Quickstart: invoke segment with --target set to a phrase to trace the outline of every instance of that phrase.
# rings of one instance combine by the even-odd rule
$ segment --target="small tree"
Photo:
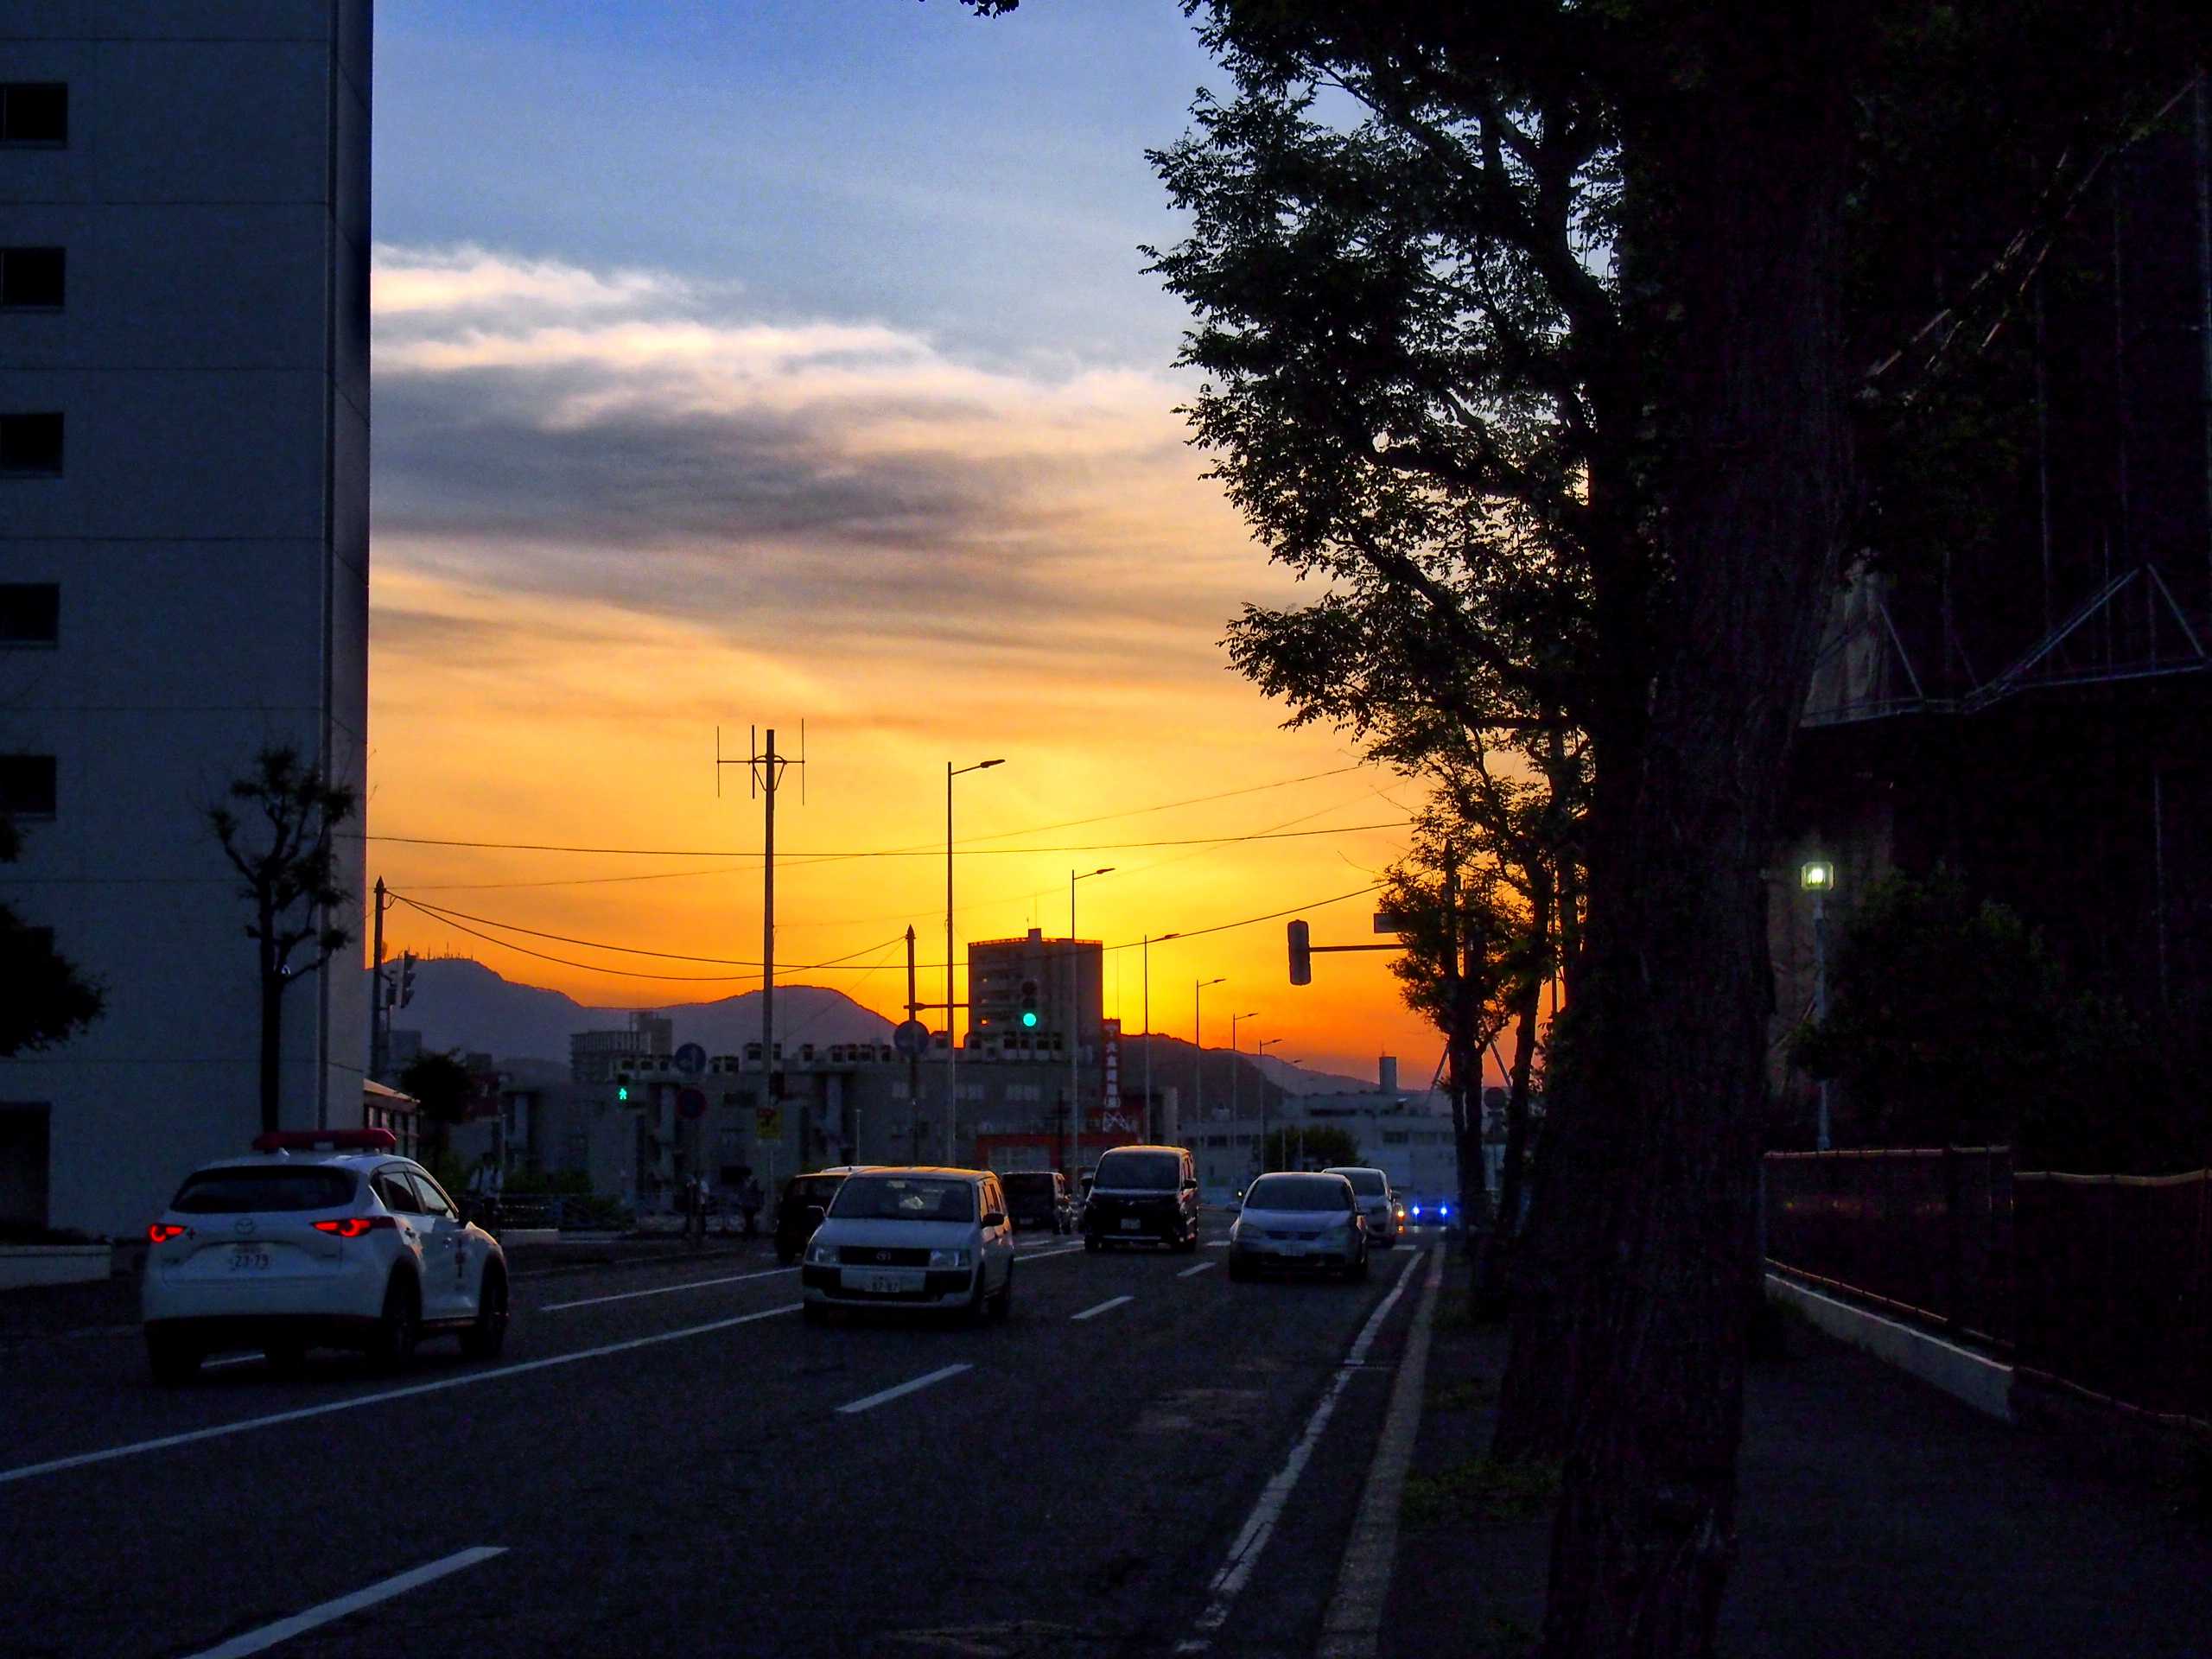
[[[1281,1127],[1268,1132],[1262,1144],[1262,1166],[1268,1171],[1358,1165],[1359,1147],[1355,1137],[1347,1130],[1336,1125],[1311,1125]]]
[[[278,1127],[279,1065],[284,992],[302,977],[318,970],[354,936],[330,914],[349,897],[338,880],[333,835],[354,812],[359,803],[353,789],[328,783],[289,746],[272,746],[257,752],[251,772],[229,785],[226,800],[207,809],[207,822],[242,881],[237,893],[253,907],[245,934],[257,944],[260,1011],[259,1084],[262,1127],[270,1131]],[[295,962],[303,946],[312,956]]]
[[[410,1062],[398,1076],[399,1087],[418,1103],[426,1128],[427,1151],[434,1157],[443,1154],[448,1147],[451,1127],[463,1120],[474,1087],[472,1077],[455,1052],[423,1052]]]
[[[0,1000],[0,1058],[35,1051],[60,1043],[96,1019],[104,1009],[104,993],[97,983],[81,977],[75,967],[55,950],[50,931],[24,923],[10,908],[0,904],[0,981],[11,988],[9,996]],[[0,863],[12,862],[19,854],[20,840],[12,819],[0,815]]]

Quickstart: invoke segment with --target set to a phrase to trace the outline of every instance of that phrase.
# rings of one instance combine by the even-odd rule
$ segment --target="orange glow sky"
[[[704,252],[678,238],[603,247],[582,213],[569,230],[466,168],[467,135],[423,130],[444,60],[411,31],[423,7],[380,7],[370,834],[682,851],[668,858],[371,843],[369,869],[404,897],[549,934],[707,957],[759,957],[761,887],[757,855],[762,813],[734,767],[715,793],[715,727],[727,755],[772,723],[789,754],[807,723],[806,804],[791,776],[779,817],[779,981],[832,984],[894,1020],[904,999],[904,928],[920,933],[923,998],[942,995],[944,766],[1002,755],[1005,766],[958,781],[957,938],[1067,931],[1069,870],[1116,867],[1080,887],[1079,934],[1115,945],[1300,906],[1319,942],[1371,943],[1371,899],[1355,897],[1405,845],[1402,823],[1419,787],[1355,760],[1336,734],[1280,730],[1281,713],[1230,670],[1219,639],[1243,605],[1292,597],[1211,483],[1173,407],[1192,388],[1169,367],[1182,317],[1141,272],[1136,241],[1173,237],[1141,149],[1174,137],[1196,62],[1173,5],[1149,7],[1143,21],[1176,56],[1142,130],[1088,132],[1073,166],[1061,130],[1052,211],[1029,205],[990,237],[906,243],[873,289],[864,255],[838,264],[842,283],[810,283],[757,240]],[[1188,1037],[1194,979],[1228,976],[1205,995],[1207,1043],[1277,1039],[1269,1052],[1366,1078],[1387,1052],[1412,1086],[1427,1084],[1441,1041],[1402,1005],[1380,954],[1321,957],[1313,987],[1288,985],[1282,919],[1153,949],[1154,1028]],[[387,918],[387,950],[473,956],[509,977],[614,1007],[711,1000],[757,984],[751,969],[649,960],[509,933],[499,945],[398,905]],[[949,269],[1071,260],[1101,333],[1080,342],[1022,296],[950,304],[925,276],[938,245]],[[1080,60],[1042,26],[1020,36],[937,4],[869,12],[897,54],[1027,53]],[[884,209],[830,181],[812,191],[779,182],[809,252],[861,247]],[[1142,1026],[1139,952],[1109,954],[1107,1011]],[[1289,830],[1330,834],[1215,846],[1115,846]],[[927,109],[876,111],[877,143]],[[913,849],[923,855],[808,861],[810,855]],[[805,971],[855,951],[873,971]],[[931,175],[932,226],[954,184]],[[981,95],[944,73],[945,101]],[[499,6],[461,9],[492,32]],[[487,73],[478,101],[510,95]]]

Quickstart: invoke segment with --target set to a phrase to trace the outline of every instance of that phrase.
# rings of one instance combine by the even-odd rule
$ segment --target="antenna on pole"
[[[774,875],[776,798],[785,768],[793,763],[776,753],[774,728],[767,728],[765,749],[760,741],[760,728],[753,725],[749,729],[748,755],[742,760],[721,756],[716,727],[716,772],[718,797],[721,770],[725,766],[742,764],[747,767],[749,795],[755,798],[765,797],[762,980],[761,989],[761,1052],[768,1101],[779,1103],[784,1094],[784,1076],[775,1040],[773,1018],[774,961]],[[804,803],[804,726],[802,722],[802,755],[799,761]],[[803,1127],[797,1158],[803,1159],[805,1151]]]

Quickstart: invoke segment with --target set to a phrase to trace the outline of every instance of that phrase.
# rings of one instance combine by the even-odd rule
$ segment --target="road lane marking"
[[[767,1278],[798,1271],[794,1266],[623,1293],[619,1293],[550,1305],[535,1311],[538,1313],[548,1313],[579,1307]]]
[[[1205,1242],[1204,1247],[1210,1249],[1228,1248],[1230,1241],[1225,1238]]]
[[[1024,1259],[1044,1260],[1082,1252],[1086,1247],[1078,1243],[1050,1249],[1043,1249],[1024,1253]]]
[[[972,1369],[972,1363],[963,1362],[950,1365],[877,1393],[848,1403],[836,1408],[840,1414],[853,1414],[874,1408]]]
[[[1135,1299],[1132,1294],[1123,1294],[1101,1303],[1071,1316],[1070,1322],[1079,1322],[1088,1320],[1124,1304],[1132,1302]]]
[[[214,1369],[251,1363],[262,1359],[264,1356],[258,1351],[210,1359],[202,1361],[202,1369]]]
[[[707,1334],[799,1311],[802,1304],[795,1303],[572,1352],[460,1374],[456,1376],[70,1456],[0,1471],[0,1484],[288,1423],[308,1420],[391,1401],[435,1393],[625,1352],[689,1337]]]
[[[1201,1262],[1180,1271],[1176,1276],[1181,1278],[1188,1278],[1213,1268],[1218,1264],[1210,1261]]]
[[[1316,1659],[1374,1659],[1380,1648],[1382,1621],[1396,1555],[1400,1507],[1420,1423],[1433,1316],[1442,1281],[1442,1253],[1433,1253],[1387,1411],[1386,1420],[1342,1562],[1335,1592],[1326,1611]]]
[[[245,1634],[194,1655],[189,1659],[245,1659],[302,1633],[507,1552],[505,1547],[478,1547],[466,1549],[340,1598],[327,1601],[296,1615]]]
[[[1210,1649],[1214,1635],[1227,1622],[1236,1599],[1250,1577],[1350,1379],[1363,1371],[1365,1356],[1387,1318],[1402,1295],[1421,1257],[1411,1260],[1394,1287],[1374,1309],[1315,1408],[1284,1465],[1263,1490],[1230,1548],[1227,1559],[1209,1586],[1210,1604],[1194,1623],[1198,1634],[1176,1643],[1177,1654],[1201,1654]]]

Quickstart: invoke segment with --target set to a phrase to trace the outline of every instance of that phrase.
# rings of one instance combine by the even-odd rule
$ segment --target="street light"
[[[1260,1112],[1260,1137],[1261,1161],[1263,1172],[1266,1165],[1266,1150],[1265,1142],[1268,1131],[1268,1098],[1263,1087]],[[1266,1048],[1286,1040],[1282,1036],[1261,1039],[1255,1046],[1255,1058],[1263,1058]]]
[[[1194,982],[1193,1047],[1194,1054],[1193,1104],[1194,1122],[1203,1122],[1203,1055],[1200,1020],[1203,988],[1228,982],[1225,976],[1217,976],[1214,979]]]
[[[1143,1004],[1143,1020],[1145,1037],[1145,1073],[1146,1130],[1147,1140],[1165,1139],[1165,1127],[1155,1121],[1152,1067],[1152,1048],[1149,1027],[1149,983],[1148,948],[1154,938],[1148,935],[1144,937],[1142,954]],[[1172,932],[1160,936],[1160,942],[1179,938],[1180,932]]]
[[[945,998],[947,1050],[947,1076],[944,1146],[944,1162],[949,1166],[953,1162],[955,1120],[957,1116],[957,1058],[958,1045],[955,1015],[954,903],[953,897],[953,779],[958,776],[1004,765],[1003,757],[956,768],[950,761],[946,766],[946,889],[945,937],[946,940]],[[913,1103],[918,1111],[919,1100]]]
[[[1824,1020],[1826,1012],[1825,899],[1834,887],[1835,873],[1832,861],[1815,858],[1801,865],[1801,888],[1812,894],[1815,977],[1812,1018],[1816,1025]],[[1817,1095],[1816,1150],[1830,1150],[1830,1107],[1828,1079],[1816,1079]]]
[[[1076,884],[1081,880],[1112,873],[1116,867],[1102,867],[1087,873],[1071,872],[1070,883],[1071,913],[1069,950],[1071,996],[1068,1004],[1068,1042],[1070,1063],[1068,1175],[1071,1180],[1075,1178],[1079,1151],[1080,1109],[1078,1093],[1080,995],[1079,952],[1076,942]]]

